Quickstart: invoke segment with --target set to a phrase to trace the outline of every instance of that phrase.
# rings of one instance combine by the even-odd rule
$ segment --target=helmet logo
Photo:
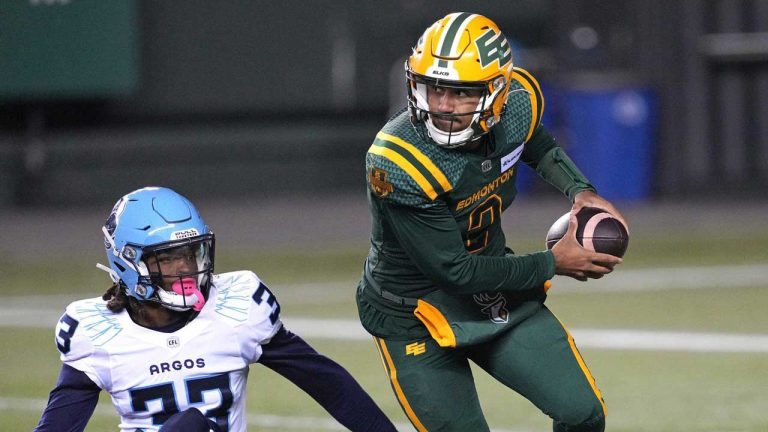
[[[120,198],[113,207],[107,220],[104,226],[108,235],[114,239],[114,233],[116,229],[117,225],[118,219],[125,209],[126,201],[125,197]],[[105,249],[108,250],[112,248],[112,243],[109,239],[105,238],[104,243]]]
[[[498,60],[500,68],[512,60],[512,54],[509,44],[505,36],[501,33],[496,33],[493,29],[489,29],[488,31],[476,39],[475,43],[477,47],[481,66],[483,68]]]
[[[126,200],[123,196],[115,205],[114,205],[108,218],[105,225],[109,234],[113,236],[117,225],[117,220],[122,213],[125,208]]]

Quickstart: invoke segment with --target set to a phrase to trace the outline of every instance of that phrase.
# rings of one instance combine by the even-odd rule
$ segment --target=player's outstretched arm
[[[589,278],[599,278],[611,272],[614,266],[621,263],[622,259],[609,254],[594,252],[584,248],[577,241],[575,235],[577,223],[575,215],[577,213],[572,212],[570,217],[568,229],[565,235],[552,247],[552,251],[555,261],[555,274],[568,276],[581,281],[585,281]]]
[[[63,363],[55,388],[50,393],[48,403],[34,432],[80,432],[84,430],[98,402],[100,388],[84,373]]]
[[[268,344],[264,345],[259,362],[288,379],[312,397],[338,421],[352,432],[385,432],[396,431],[395,427],[355,379],[339,364],[315,351],[311,346],[298,336],[282,327]]]

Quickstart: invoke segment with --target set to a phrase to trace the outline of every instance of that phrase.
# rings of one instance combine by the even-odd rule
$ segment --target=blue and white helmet
[[[154,301],[172,310],[181,311],[192,309],[199,311],[207,299],[213,271],[215,238],[213,234],[190,201],[171,189],[159,187],[146,187],[127,194],[117,201],[102,229],[109,268],[98,263],[98,267],[108,272],[113,281],[123,286],[128,295],[140,301]],[[190,248],[194,253],[198,271],[189,274],[163,275],[158,268],[149,270],[146,259],[151,255],[165,252],[179,248]],[[163,278],[178,278],[171,292],[163,288]]]

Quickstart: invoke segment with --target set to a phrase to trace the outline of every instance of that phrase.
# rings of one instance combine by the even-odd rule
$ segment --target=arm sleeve
[[[526,144],[525,149],[521,157],[523,161],[534,169],[542,178],[564,194],[573,202],[577,193],[587,190],[595,191],[594,187],[564,151],[556,143],[554,139],[543,126],[538,125],[531,138]]]
[[[263,352],[259,362],[291,381],[314,399],[345,427],[352,431],[396,431],[395,427],[365,391],[343,367],[317,352],[300,337],[282,327],[267,345],[263,345]]]
[[[98,402],[100,388],[83,372],[65,364],[63,364],[55,388],[50,392],[48,403],[35,430],[37,432],[79,432],[84,430]]]
[[[525,255],[486,256],[469,254],[465,248],[455,221],[448,208],[443,204],[427,209],[417,209],[412,207],[387,204],[386,210],[392,226],[399,243],[420,270],[444,290],[456,294],[470,294],[491,291],[520,291],[541,288],[545,281],[552,278],[555,270],[554,257],[550,251],[537,252]]]

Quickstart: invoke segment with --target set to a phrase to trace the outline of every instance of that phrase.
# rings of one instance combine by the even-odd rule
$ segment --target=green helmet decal
[[[477,38],[476,43],[477,48],[481,65],[484,69],[494,61],[498,60],[500,68],[512,60],[512,55],[509,43],[506,38],[502,33],[496,33],[493,29],[489,29],[486,33]]]
[[[458,32],[462,25],[472,14],[468,13],[459,13],[454,19],[446,30],[438,55],[442,57],[451,57],[451,49],[454,44],[454,41]],[[438,64],[439,67],[447,67],[448,64],[446,60],[440,60]]]

